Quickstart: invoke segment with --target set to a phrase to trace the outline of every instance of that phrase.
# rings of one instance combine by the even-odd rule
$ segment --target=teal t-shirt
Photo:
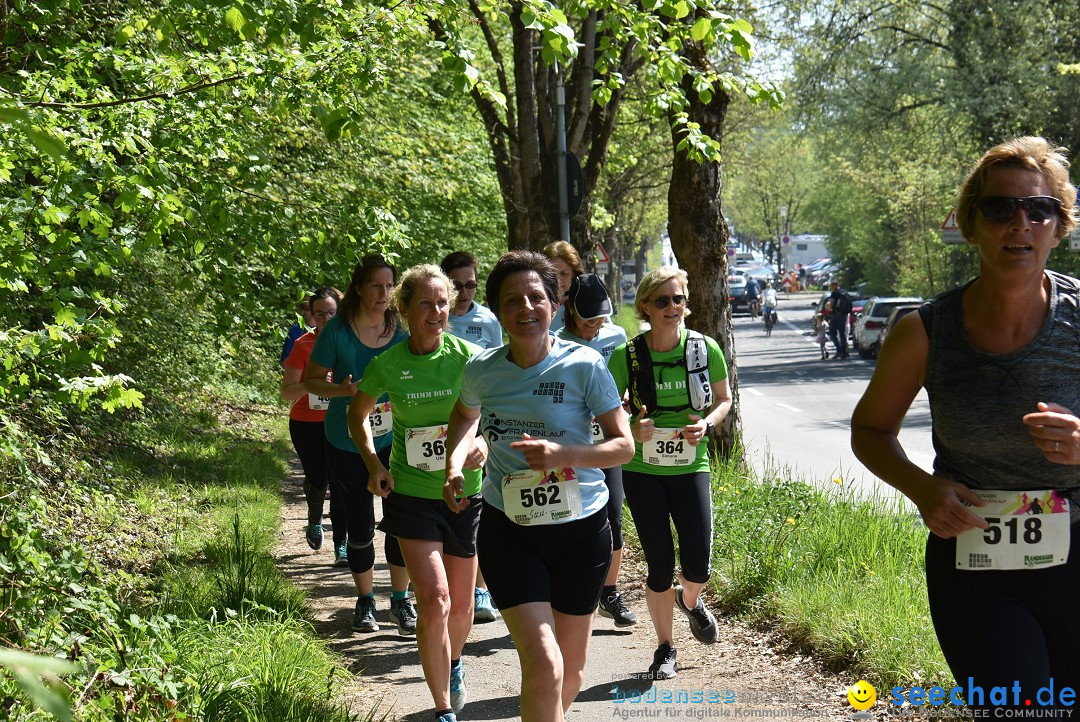
[[[446,429],[451,412],[457,400],[466,361],[483,350],[477,346],[444,332],[439,348],[431,354],[416,355],[409,349],[407,341],[396,345],[370,362],[358,389],[373,397],[388,393],[393,413],[393,444],[390,460],[390,470],[395,482],[395,493],[428,499],[441,499],[445,479],[445,447]],[[466,496],[476,495],[481,489],[482,470],[464,471]],[[444,461],[440,464],[433,461],[440,455]]]
[[[464,314],[460,316],[449,314],[449,329],[452,334],[468,341],[478,346],[482,349],[492,348],[502,345],[502,328],[498,319],[492,311],[479,303],[473,302],[471,308]]]
[[[680,428],[690,423],[689,417],[691,413],[704,417],[704,412],[698,412],[692,409],[687,388],[687,371],[685,366],[663,366],[656,362],[677,362],[684,359],[687,332],[684,327],[680,332],[679,345],[671,351],[659,352],[649,351],[653,362],[653,374],[656,387],[658,406],[679,407],[678,411],[662,411],[648,410],[647,414],[659,428]],[[635,457],[622,468],[629,471],[659,475],[675,475],[708,470],[707,443],[697,444],[695,460],[688,465],[667,466],[645,463],[642,444],[635,442]],[[616,349],[607,363],[620,394],[626,393],[629,384],[628,361],[625,343]],[[715,383],[727,378],[727,366],[722,351],[714,339],[705,336],[710,383]]]
[[[588,445],[592,443],[591,419],[619,407],[622,401],[599,353],[582,346],[555,339],[548,357],[528,368],[522,368],[509,359],[507,346],[487,350],[471,359],[465,368],[460,397],[465,407],[480,408],[480,427],[490,446],[483,487],[484,501],[505,512],[502,489],[505,477],[514,472],[529,468],[521,452],[510,448],[510,443],[521,440],[523,433],[568,445]],[[604,509],[608,498],[603,472],[599,469],[574,467],[581,495],[583,517]]]
[[[400,327],[396,328],[393,337],[386,345],[376,348],[368,347],[360,341],[347,321],[342,316],[334,316],[324,327],[317,337],[310,361],[333,370],[334,381],[338,384],[351,374],[353,381],[358,382],[362,379],[368,365],[373,359],[408,337]],[[352,397],[332,397],[324,421],[324,432],[327,439],[334,447],[355,453],[359,453],[348,432],[347,413]],[[375,450],[382,450],[392,443],[392,434],[385,433],[375,437]],[[379,402],[385,402],[389,399],[385,395],[379,398]]]

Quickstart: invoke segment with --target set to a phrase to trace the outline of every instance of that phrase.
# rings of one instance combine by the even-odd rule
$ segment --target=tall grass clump
[[[309,629],[300,621],[284,619],[275,624],[257,623],[240,615],[224,621],[188,626],[177,638],[175,643],[187,665],[201,719],[211,722],[255,721],[324,722],[347,722],[356,719],[338,700],[337,690],[349,680],[349,673],[332,662],[324,643],[312,636]]]
[[[721,607],[756,621],[777,623],[786,635],[832,664],[886,686],[922,681],[950,683],[951,679],[933,632],[926,597],[923,557],[926,530],[900,499],[864,498],[838,480],[835,489],[820,489],[775,473],[760,479],[738,463],[730,462],[716,465],[713,478],[715,583]]]

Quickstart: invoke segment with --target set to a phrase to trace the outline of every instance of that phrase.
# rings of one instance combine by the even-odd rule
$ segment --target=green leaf
[[[0,104],[0,121],[9,124],[13,124],[27,122],[29,118],[28,111],[8,105]]]
[[[703,17],[696,21],[691,30],[691,36],[694,40],[699,42],[707,36],[712,31],[712,22],[710,18]]]
[[[114,41],[116,44],[121,46],[127,44],[136,34],[136,29],[130,25],[126,25],[117,30],[114,35]]]
[[[239,8],[234,6],[229,9],[225,15],[225,20],[228,27],[237,33],[241,33],[245,25],[246,21],[242,12]]]
[[[38,150],[54,159],[55,161],[60,162],[66,159],[67,154],[67,150],[63,143],[49,134],[39,131],[31,129],[26,129],[27,136]]]

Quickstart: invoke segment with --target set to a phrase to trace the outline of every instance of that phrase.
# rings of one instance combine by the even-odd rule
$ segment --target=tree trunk
[[[711,441],[722,459],[739,452],[737,444],[741,429],[735,347],[732,331],[727,278],[727,243],[729,232],[721,207],[722,168],[719,162],[698,163],[675,150],[668,196],[670,242],[677,260],[688,276],[693,313],[687,319],[687,326],[717,340],[725,354],[733,399],[731,411],[723,423],[717,426]],[[681,84],[688,100],[689,122],[699,124],[702,132],[720,142],[730,97],[715,83],[709,103],[703,103],[694,89],[691,77],[688,73]],[[694,67],[706,70],[708,61],[701,47],[689,42],[684,48],[684,54]],[[680,142],[682,136],[673,129],[673,149]]]

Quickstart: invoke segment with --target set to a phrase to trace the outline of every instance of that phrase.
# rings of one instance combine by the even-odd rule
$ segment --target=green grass
[[[309,627],[304,593],[284,580],[271,555],[281,502],[278,492],[289,447],[282,409],[219,399],[187,400],[185,405],[127,419],[110,433],[101,429],[97,447],[83,449],[73,442],[66,455],[79,460],[44,484],[29,478],[13,482],[20,494],[20,506],[0,504],[0,640],[18,647],[73,659],[77,671],[64,677],[75,718],[87,721],[184,719],[319,722],[355,719],[338,695],[347,674],[340,661]],[[18,720],[45,719],[11,677],[0,674],[0,718]],[[0,480],[0,497],[13,492]]]
[[[636,317],[632,304],[620,304],[612,318],[613,323],[622,327],[627,334],[628,338],[632,338],[640,333],[640,322]]]
[[[885,687],[931,681],[950,684],[950,675],[933,633],[926,598],[923,557],[926,532],[900,500],[856,499],[852,489],[838,485],[834,493],[774,475],[761,480],[734,463],[718,465],[713,476],[715,588],[722,608],[758,622],[778,624],[785,634],[832,665]]]

